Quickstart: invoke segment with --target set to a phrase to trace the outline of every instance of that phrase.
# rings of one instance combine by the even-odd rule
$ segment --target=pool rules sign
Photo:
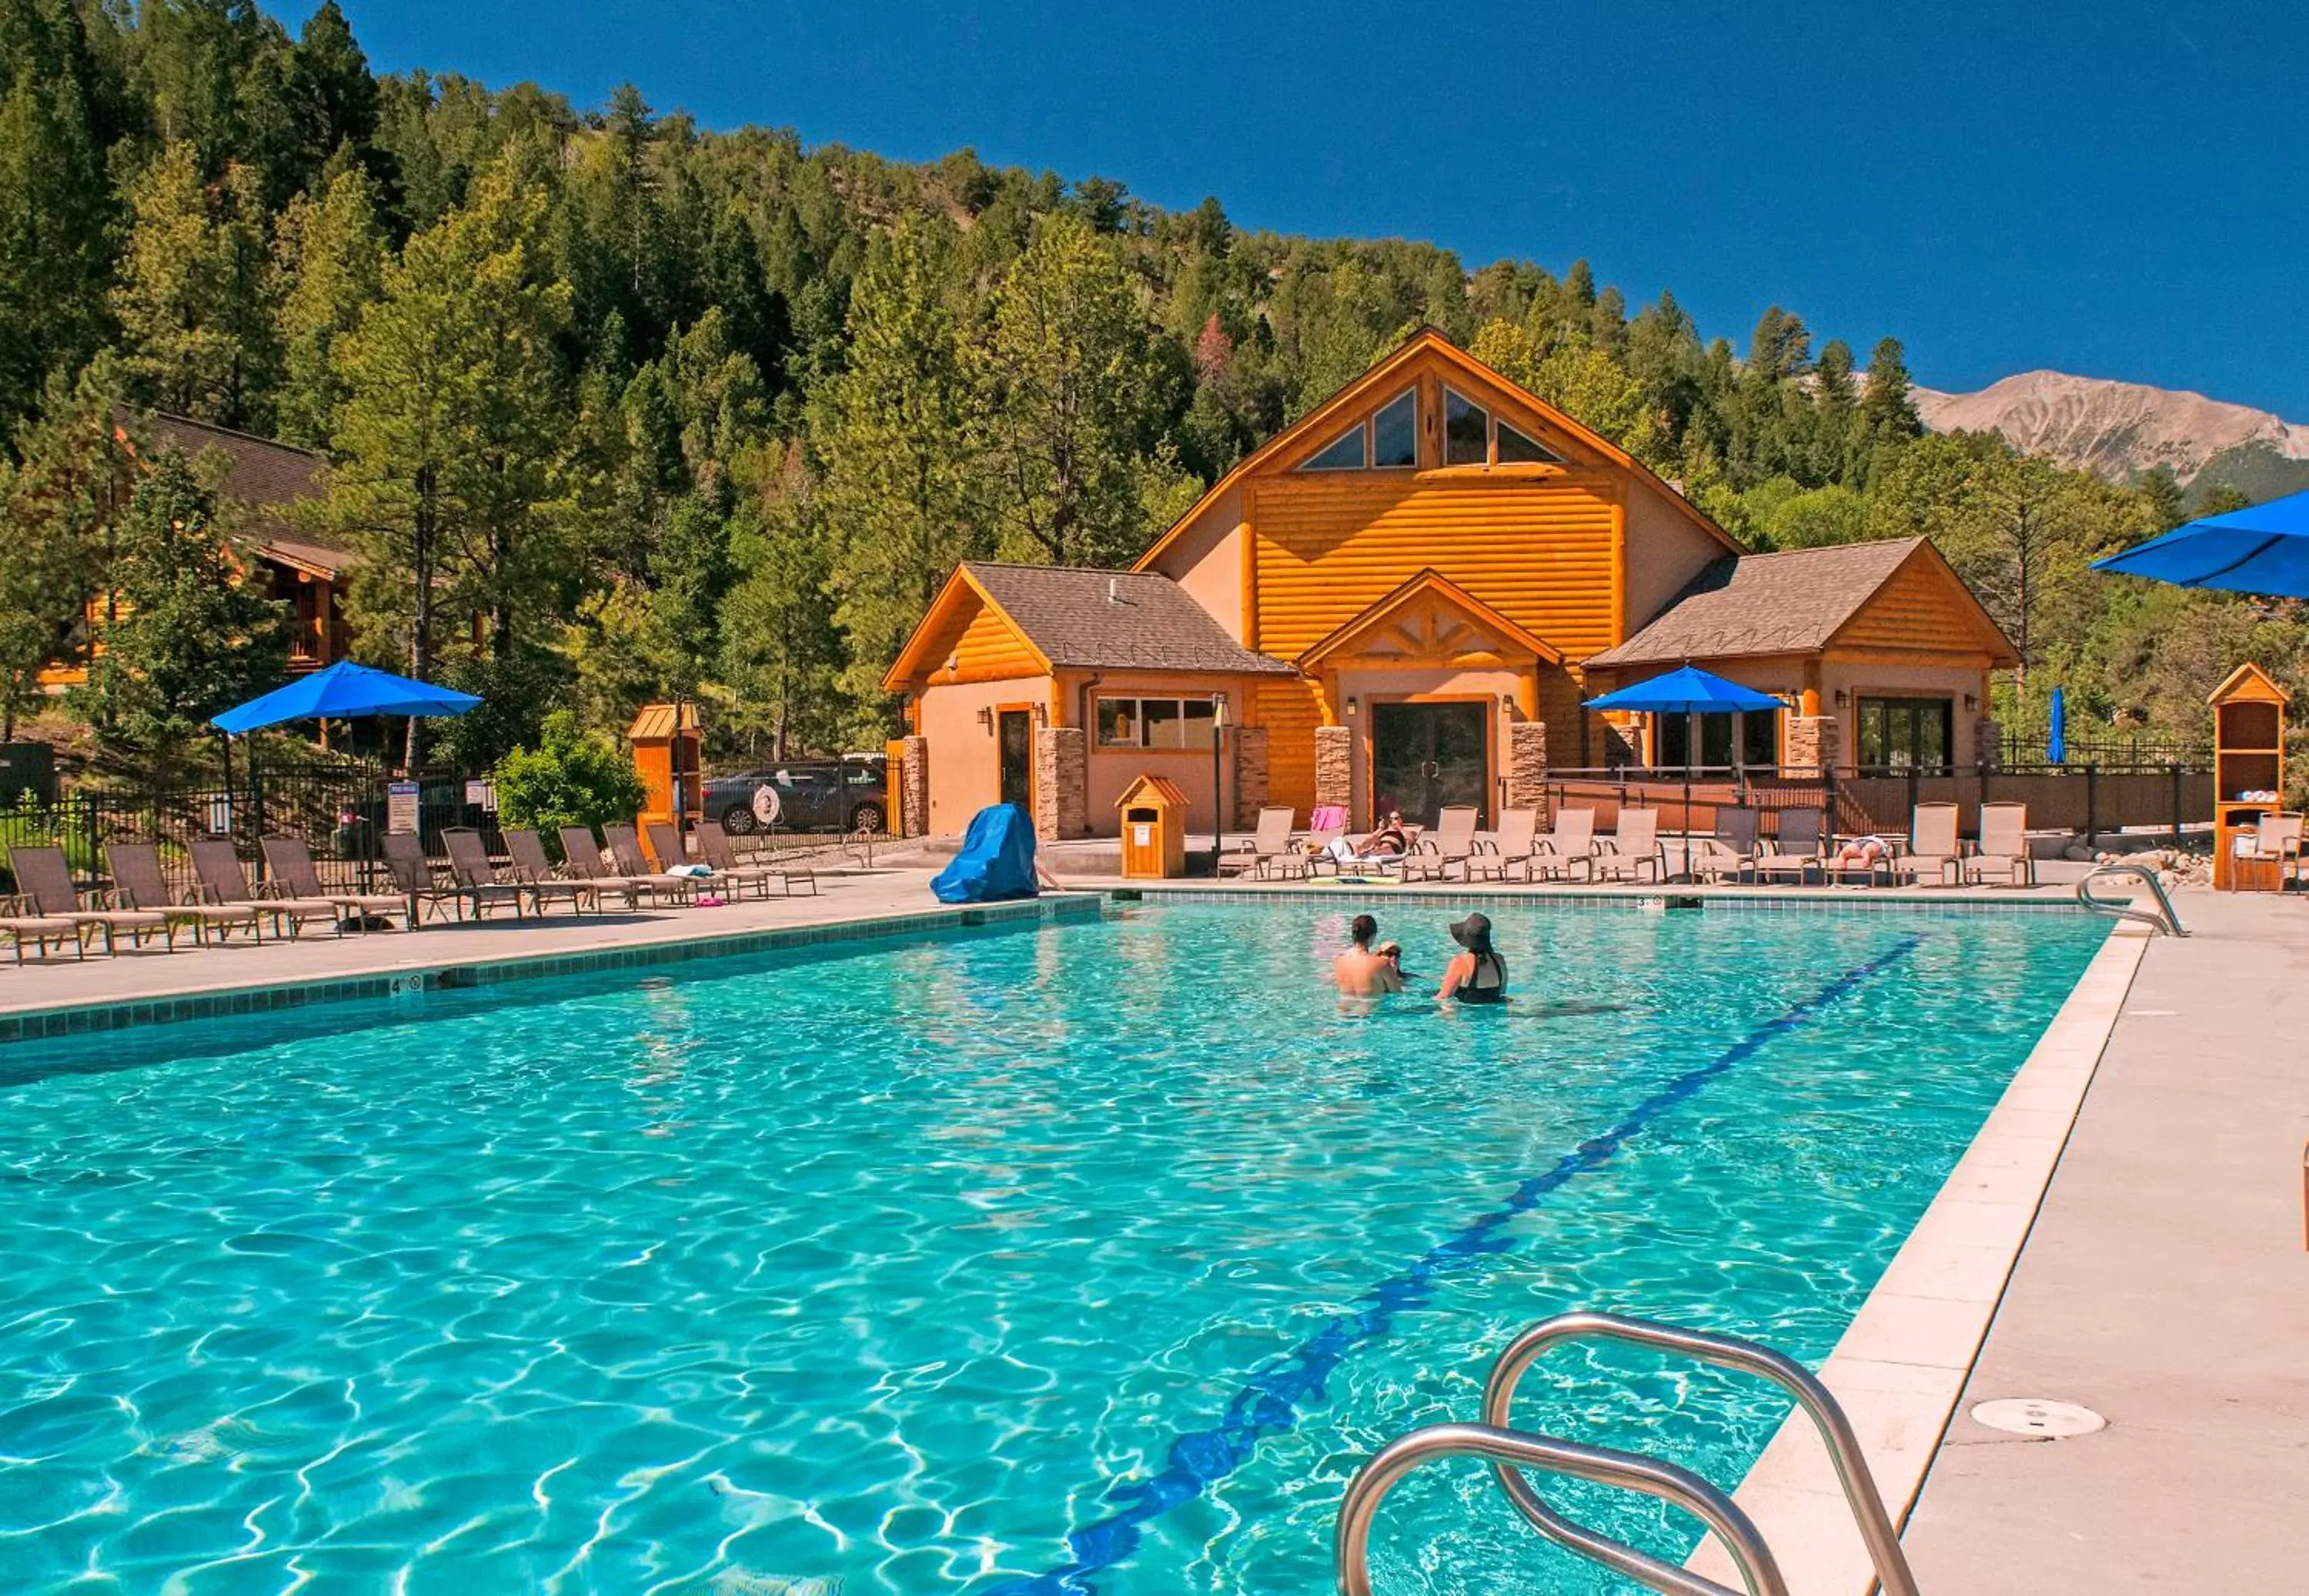
[[[386,824],[388,832],[399,833],[416,833],[419,830],[419,783],[412,781],[397,781],[388,783]]]

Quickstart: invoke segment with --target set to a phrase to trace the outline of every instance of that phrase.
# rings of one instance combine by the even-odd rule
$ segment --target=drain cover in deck
[[[2047,1438],[2065,1438],[2092,1433],[2106,1428],[2106,1420],[2097,1413],[2079,1404],[2045,1399],[2002,1399],[1982,1402],[1970,1409],[1971,1418],[1983,1425],[1998,1430]]]

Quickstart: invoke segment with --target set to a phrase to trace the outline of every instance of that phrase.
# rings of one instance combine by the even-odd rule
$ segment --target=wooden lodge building
[[[954,571],[884,679],[906,698],[910,733],[892,749],[908,833],[958,833],[981,807],[1005,800],[1029,807],[1044,838],[1116,834],[1116,798],[1141,773],[1166,777],[1189,797],[1194,829],[1209,830],[1220,782],[1232,825],[1248,825],[1264,804],[1345,805],[1357,828],[1390,807],[1424,824],[1445,804],[1475,804],[1491,825],[1500,807],[1538,802],[1548,769],[1684,764],[1691,736],[1705,763],[1768,769],[1966,767],[1997,752],[1987,712],[1990,672],[2017,663],[2011,646],[1960,579],[1924,539],[1751,555],[1644,465],[1429,331],[1422,332],[1230,470],[1127,572],[967,563]],[[1731,718],[1602,717],[1581,701],[1689,662],[1779,697],[1785,712]]]
[[[319,474],[327,462],[316,453],[169,412],[152,412],[136,417],[134,429],[152,449],[175,448],[191,461],[221,454],[222,461],[217,495],[240,510],[238,550],[247,563],[250,580],[292,613],[289,669],[297,674],[317,669],[347,656],[349,640],[342,593],[357,555],[325,542],[277,513],[284,506],[322,494]],[[103,618],[111,609],[107,595],[92,599],[76,657],[62,660],[41,674],[42,687],[55,693],[86,681],[88,654],[101,649]],[[133,451],[136,442],[125,424],[117,434]]]

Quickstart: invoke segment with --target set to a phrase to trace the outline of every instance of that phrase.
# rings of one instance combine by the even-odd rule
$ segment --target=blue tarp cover
[[[1036,897],[1038,890],[1034,864],[1034,839],[1031,819],[1016,805],[998,805],[985,808],[973,817],[959,853],[933,880],[932,891],[939,901],[949,903],[969,903]]]

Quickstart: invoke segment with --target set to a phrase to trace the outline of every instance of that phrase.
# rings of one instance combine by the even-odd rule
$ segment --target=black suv
[[[787,762],[708,780],[704,786],[703,815],[720,821],[731,833],[745,834],[774,826],[783,831],[826,830],[885,832],[889,810],[886,780],[881,761],[806,760]]]

